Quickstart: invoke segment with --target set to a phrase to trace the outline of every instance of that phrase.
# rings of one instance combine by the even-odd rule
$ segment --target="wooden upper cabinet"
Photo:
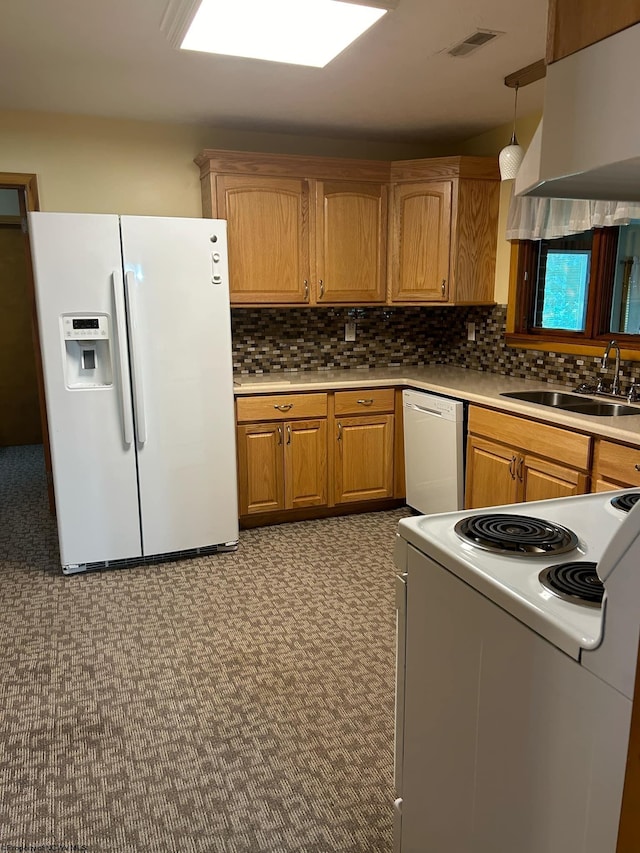
[[[316,216],[315,220],[316,258],[315,298],[318,303],[348,303],[385,302],[386,290],[387,188],[385,184],[343,181],[316,181]]]
[[[389,162],[211,150],[205,150],[195,160],[200,167],[204,215],[228,219],[228,231],[231,304],[237,305],[346,304],[380,303],[385,301],[388,183],[390,166]]]
[[[394,193],[394,207],[392,271],[392,300],[397,301],[448,301],[450,257],[452,181],[411,183],[396,185]]]
[[[237,175],[221,175],[216,178],[217,212],[219,217],[228,220],[228,246],[231,302],[236,304],[253,303],[306,303],[309,299],[309,182],[300,179]]]
[[[462,156],[391,162],[206,150],[195,159],[200,168],[204,215],[228,220],[231,305],[359,304],[404,303],[493,304],[499,197],[499,176],[496,158]]]
[[[496,159],[479,157],[450,157],[396,162],[391,164],[392,196],[390,239],[390,285],[391,301],[412,304],[443,302],[450,304],[490,304],[494,303],[495,267],[499,202],[499,173]]]
[[[554,62],[612,35],[640,21],[640,0],[578,0],[550,0],[548,12],[547,63]]]

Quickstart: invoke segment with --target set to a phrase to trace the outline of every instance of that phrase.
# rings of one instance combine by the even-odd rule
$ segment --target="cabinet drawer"
[[[598,479],[610,480],[621,484],[621,488],[627,485],[634,486],[640,486],[640,448],[634,448],[603,440],[597,440],[595,452],[595,474]]]
[[[560,460],[563,465],[587,471],[589,466],[590,446],[591,441],[590,436],[542,423],[492,410],[471,406],[469,410],[468,432],[473,434],[485,436],[549,459]]]
[[[327,393],[304,394],[282,394],[266,396],[239,397],[236,402],[237,408],[237,419],[238,423],[245,422],[284,420],[289,420],[301,418],[310,418],[327,417]]]
[[[341,391],[335,393],[335,416],[389,412],[393,412],[395,398],[394,389],[364,389],[353,391]]]

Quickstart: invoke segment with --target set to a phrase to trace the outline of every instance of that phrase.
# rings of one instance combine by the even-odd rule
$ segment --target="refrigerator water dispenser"
[[[65,374],[66,386],[70,389],[84,389],[112,386],[112,376],[111,353],[108,315],[65,315],[61,315],[61,326],[65,349]]]

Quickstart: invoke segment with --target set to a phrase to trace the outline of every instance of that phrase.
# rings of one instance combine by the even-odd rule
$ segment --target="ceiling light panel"
[[[317,67],[323,67],[383,16],[387,12],[379,2],[369,7],[358,2],[334,0],[202,0],[181,45],[183,49]]]

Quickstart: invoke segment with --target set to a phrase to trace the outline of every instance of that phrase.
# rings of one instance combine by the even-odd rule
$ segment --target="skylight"
[[[323,67],[370,27],[386,13],[387,9],[338,0],[203,0],[181,44],[183,49],[317,67]]]

